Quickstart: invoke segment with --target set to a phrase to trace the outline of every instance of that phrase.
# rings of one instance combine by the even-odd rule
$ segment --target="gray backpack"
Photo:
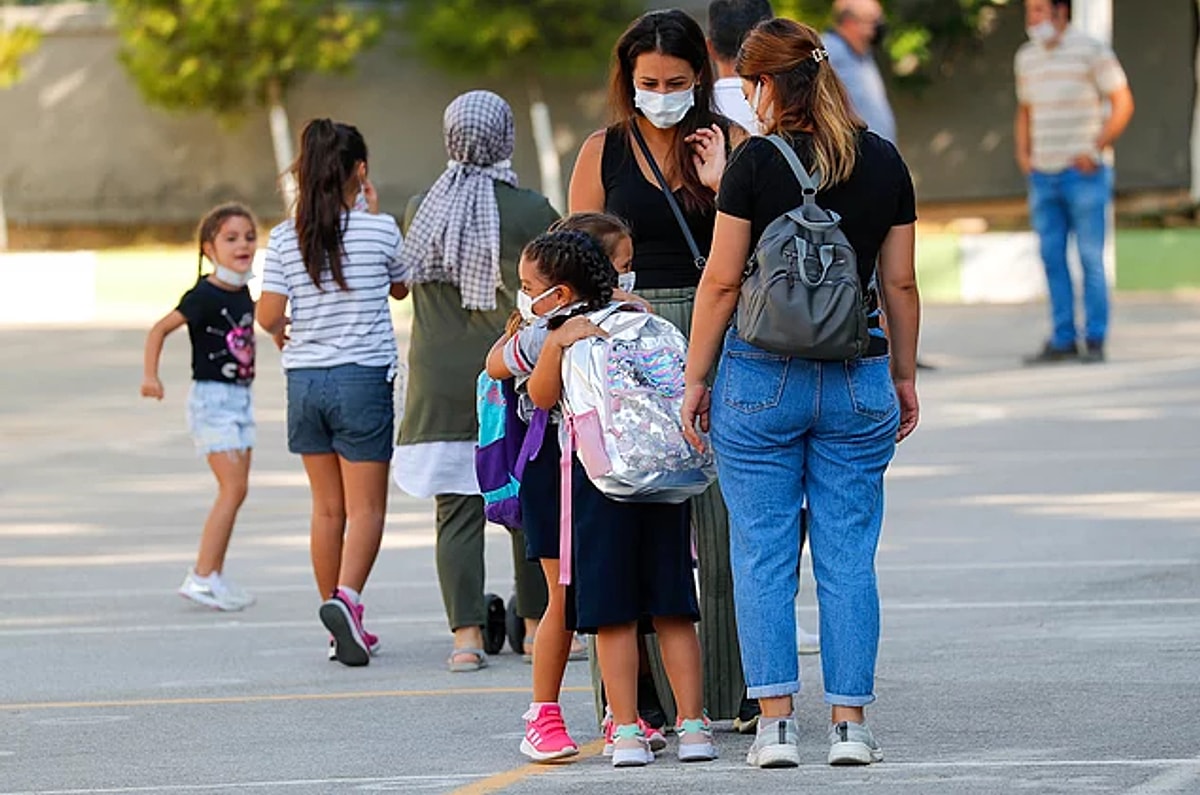
[[[737,309],[738,336],[750,344],[778,354],[814,360],[843,361],[859,358],[866,352],[869,339],[866,306],[856,264],[856,254],[840,226],[840,215],[817,206],[816,195],[821,173],[809,175],[790,145],[777,135],[766,137],[785,157],[803,190],[803,204],[773,220],[763,233],[745,273]]]

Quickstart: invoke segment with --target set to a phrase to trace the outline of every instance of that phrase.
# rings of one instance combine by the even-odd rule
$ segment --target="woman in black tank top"
[[[685,334],[690,330],[695,289],[701,274],[676,218],[634,135],[639,131],[671,188],[702,257],[708,255],[716,215],[715,198],[731,143],[737,146],[748,134],[713,110],[713,76],[703,31],[691,17],[679,10],[649,12],[633,22],[617,43],[609,94],[616,121],[609,128],[593,133],[582,146],[570,183],[569,211],[604,211],[623,218],[632,228],[637,293],[651,303],[656,313],[676,324]],[[703,650],[704,705],[713,720],[737,717],[744,690],[734,619],[728,548],[728,520],[717,484],[690,502],[700,564],[700,639]],[[667,681],[656,661],[656,678],[661,690]]]

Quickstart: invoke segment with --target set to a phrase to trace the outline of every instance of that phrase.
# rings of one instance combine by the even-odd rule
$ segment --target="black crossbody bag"
[[[695,267],[699,270],[703,270],[706,264],[706,258],[700,252],[680,207],[669,186],[635,121],[630,124],[633,135],[650,167],[686,241],[688,247],[692,255]]]

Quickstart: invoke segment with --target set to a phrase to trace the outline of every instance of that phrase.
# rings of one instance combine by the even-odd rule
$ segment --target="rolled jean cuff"
[[[773,698],[793,695],[800,692],[801,688],[801,683],[797,680],[787,683],[775,684],[752,687],[747,687],[747,697],[752,699]]]
[[[824,699],[826,703],[834,706],[853,707],[861,707],[866,706],[874,702],[877,698],[874,694],[858,696],[851,696],[826,693]]]

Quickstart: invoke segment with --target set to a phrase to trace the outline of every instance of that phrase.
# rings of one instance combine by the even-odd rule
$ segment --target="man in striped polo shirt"
[[[1079,360],[1086,362],[1103,362],[1108,320],[1108,288],[1103,264],[1108,205],[1112,196],[1112,147],[1133,115],[1133,98],[1122,68],[1109,46],[1070,25],[1070,0],[1024,0],[1029,41],[1020,47],[1015,58],[1018,105],[1015,124],[1016,160],[1028,180],[1031,222],[1038,235],[1048,283],[1053,329],[1043,349],[1025,360],[1028,365]],[[1083,350],[1079,348],[1074,311],[1075,295],[1067,264],[1068,234],[1075,235],[1083,271],[1083,293],[1086,321]]]

